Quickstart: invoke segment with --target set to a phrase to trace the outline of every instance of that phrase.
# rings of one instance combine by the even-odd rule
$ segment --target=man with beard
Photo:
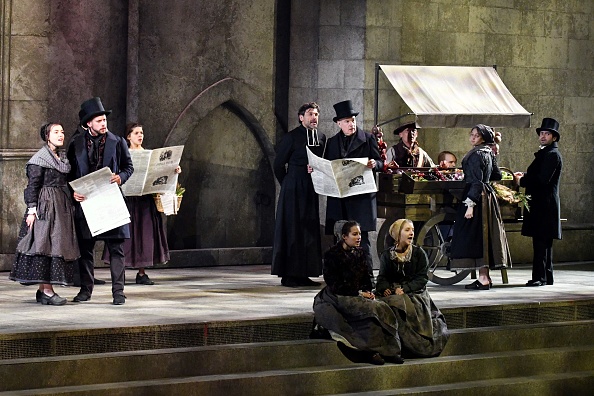
[[[112,173],[110,182],[121,185],[127,181],[134,171],[127,145],[124,139],[108,131],[106,116],[112,112],[105,110],[99,97],[95,97],[86,101],[81,104],[80,119],[80,125],[86,125],[88,129],[80,128],[70,141],[68,148],[67,155],[71,165],[70,180],[74,180],[105,167],[109,167]],[[124,239],[130,237],[128,224],[116,228],[93,237],[90,231],[80,204],[86,198],[82,195],[74,192],[75,206],[75,217],[79,247],[81,256],[78,262],[81,281],[81,289],[72,301],[77,302],[90,301],[93,290],[94,270],[94,248],[96,240],[104,240],[111,257],[110,266],[112,282],[113,305],[121,305],[125,303],[124,287],[125,277],[125,272],[123,246]]]
[[[388,168],[409,167],[433,167],[435,166],[432,160],[429,156],[419,145],[417,141],[418,131],[415,123],[410,123],[399,126],[394,132],[395,135],[399,135],[402,140],[387,151]]]
[[[533,243],[533,262],[532,279],[527,282],[525,286],[535,286],[552,285],[554,281],[553,276],[552,247],[554,239],[561,239],[559,184],[563,161],[557,145],[560,139],[559,124],[554,118],[543,118],[541,127],[536,129],[540,145],[539,151],[534,154],[535,158],[528,168],[526,173],[518,172],[514,173],[516,181],[521,187],[525,187],[525,193],[531,197],[529,205],[530,209],[524,208],[522,230],[522,235],[532,237]]]
[[[341,130],[328,140],[326,152],[324,157],[329,160],[333,160],[345,158],[368,158],[367,167],[380,172],[384,166],[384,162],[381,158],[377,141],[374,135],[368,133],[357,127],[356,118],[358,113],[353,110],[351,101],[347,100],[333,105],[337,115],[333,119]],[[327,197],[327,207],[325,229],[327,235],[334,235],[334,224],[340,220],[355,220],[360,224],[361,232],[361,247],[366,251],[368,270],[373,281],[373,266],[371,254],[371,246],[369,238],[369,231],[376,231],[377,212],[376,193],[366,193],[342,198]]]
[[[319,107],[314,101],[301,106],[298,111],[299,126],[286,134],[277,146],[274,164],[274,173],[281,186],[277,209],[271,274],[282,277],[281,284],[286,287],[315,286],[320,284],[308,278],[322,275],[322,260],[318,198],[308,171],[308,160],[306,147],[318,156],[322,157],[326,144],[325,134],[318,134],[317,128],[319,113]]]

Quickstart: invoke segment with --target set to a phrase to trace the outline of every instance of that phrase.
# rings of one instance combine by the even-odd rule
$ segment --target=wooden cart
[[[377,195],[378,217],[386,219],[378,232],[377,243],[378,256],[385,249],[393,243],[393,239],[389,236],[388,230],[392,223],[399,218],[406,218],[412,220],[415,224],[416,244],[424,249],[428,256],[430,265],[429,278],[432,282],[442,285],[452,285],[464,279],[473,271],[467,270],[454,272],[449,270],[449,249],[457,207],[461,199],[465,182],[461,180],[438,180],[418,181],[414,180],[420,172],[428,172],[429,168],[409,168],[398,174],[378,174],[378,191]],[[511,204],[499,201],[502,216],[505,222],[515,222],[521,220],[521,209],[519,204]],[[504,180],[499,183],[514,189],[513,180]],[[507,283],[507,271],[502,270],[503,283]],[[483,221],[483,233],[486,238],[486,222]],[[488,211],[483,210],[483,215]]]

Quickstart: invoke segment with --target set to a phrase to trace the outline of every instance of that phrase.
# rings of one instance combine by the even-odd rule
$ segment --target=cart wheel
[[[417,245],[423,248],[427,255],[429,260],[429,280],[440,285],[452,285],[459,282],[464,279],[470,274],[471,270],[453,271],[449,271],[449,250],[455,215],[448,213],[441,213],[432,217],[423,225],[418,233],[417,240]]]

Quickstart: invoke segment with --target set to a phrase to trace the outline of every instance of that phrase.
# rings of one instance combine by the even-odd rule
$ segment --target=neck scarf
[[[64,150],[58,152],[59,159],[56,155],[49,147],[46,143],[27,163],[27,165],[31,164],[41,166],[41,167],[54,169],[64,174],[66,174],[70,172],[71,167],[68,160],[65,156]]]
[[[100,169],[102,165],[103,160],[103,156],[106,138],[106,134],[98,134],[97,136],[93,136],[90,132],[86,134],[87,138],[87,151],[90,168],[94,171]]]

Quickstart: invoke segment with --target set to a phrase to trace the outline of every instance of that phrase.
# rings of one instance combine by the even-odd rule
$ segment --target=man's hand
[[[465,213],[464,217],[467,219],[471,219],[473,216],[473,207],[467,207],[466,213]]]
[[[118,183],[116,184],[121,185],[121,180],[120,176],[116,174],[112,174],[111,178],[110,179],[110,183]]]
[[[395,294],[399,295],[403,295],[404,294],[404,290],[403,289],[399,287],[400,288],[396,288],[395,293]]]
[[[383,294],[385,298],[386,297],[387,297],[391,295],[392,294],[392,290],[390,289],[386,289]]]
[[[314,170],[308,163],[307,168],[307,170],[310,175]]]
[[[373,169],[375,167],[376,163],[377,162],[373,159],[369,159],[367,165],[368,168],[372,168]]]
[[[80,202],[84,201],[85,200],[85,196],[76,192],[73,193],[75,201]]]

